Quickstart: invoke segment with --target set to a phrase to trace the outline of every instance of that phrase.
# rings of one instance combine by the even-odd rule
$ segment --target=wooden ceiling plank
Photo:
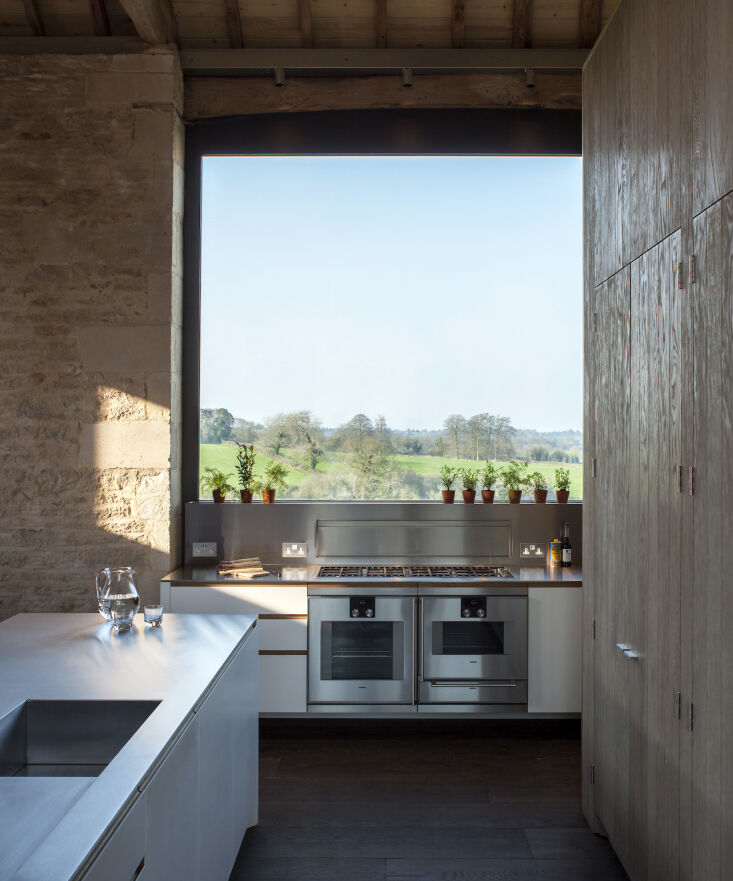
[[[27,20],[35,36],[46,36],[46,31],[36,0],[23,0]]]
[[[107,10],[105,0],[89,0],[90,10],[93,21],[94,35],[100,37],[111,36],[111,29]]]
[[[132,21],[138,34],[145,42],[157,44],[170,43],[179,44],[178,30],[171,0],[119,0],[120,4]]]
[[[312,48],[313,44],[311,5],[311,0],[298,0],[298,12],[301,37],[301,44],[303,48]]]
[[[465,11],[465,0],[453,0],[452,5],[452,15],[451,19],[452,37],[452,48],[463,48],[465,41],[464,33]]]
[[[387,4],[387,0],[375,0],[375,47],[383,49],[388,47],[388,27]]]
[[[602,0],[580,0],[579,25],[579,36],[578,45],[582,48],[591,48],[595,43],[600,33],[602,25],[602,8],[603,4]]]
[[[519,48],[523,49],[532,47],[532,39],[533,0],[514,0],[512,44],[513,48]]]
[[[225,0],[227,23],[227,27],[232,48],[240,49],[244,47],[244,32],[241,13],[238,0]]]

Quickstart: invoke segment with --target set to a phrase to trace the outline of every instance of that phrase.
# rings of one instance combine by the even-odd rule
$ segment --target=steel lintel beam
[[[181,63],[185,74],[199,76],[251,76],[266,75],[276,68],[282,68],[294,75],[312,75],[338,73],[373,75],[395,73],[406,67],[427,73],[457,73],[523,70],[527,68],[544,71],[580,71],[588,53],[587,49],[357,49],[225,49],[213,50],[181,51]]]

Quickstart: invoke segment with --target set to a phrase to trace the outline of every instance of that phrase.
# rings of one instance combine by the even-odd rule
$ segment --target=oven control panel
[[[373,619],[375,616],[375,596],[357,596],[355,597],[350,597],[350,618],[362,618]]]
[[[487,610],[487,598],[480,596],[470,596],[466,597],[461,597],[461,618],[477,618],[482,619],[486,618]]]

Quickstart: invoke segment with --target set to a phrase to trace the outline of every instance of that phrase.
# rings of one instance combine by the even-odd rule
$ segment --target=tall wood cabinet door
[[[694,11],[692,17],[693,66],[692,81],[694,115],[693,120],[693,202],[695,214],[733,190],[733,103],[730,86],[733,81],[733,54],[730,49],[733,38],[733,4],[728,0],[693,0]]]
[[[679,293],[676,280],[680,249],[679,231],[635,261],[631,269],[632,325],[631,329],[630,518],[631,584],[629,642],[634,653],[629,662],[630,739],[629,748],[630,794],[630,833],[628,867],[631,877],[649,879],[677,879],[679,859],[679,725],[676,696],[680,688],[680,578],[679,573],[680,501],[678,465],[680,441]]]
[[[696,282],[694,286],[694,549],[692,699],[692,795],[690,809],[691,841],[690,878],[715,881],[733,876],[733,846],[730,839],[733,820],[733,767],[729,738],[733,715],[733,651],[730,646],[730,630],[733,625],[733,602],[730,585],[732,512],[731,438],[733,402],[731,356],[733,344],[732,292],[733,197],[727,197],[694,220],[694,245],[696,260]]]
[[[630,273],[627,267],[596,289],[597,327],[594,350],[595,386],[595,438],[596,466],[593,538],[596,631],[594,668],[595,672],[594,730],[595,798],[596,812],[622,861],[628,858],[629,822],[629,663],[616,645],[628,641],[629,621],[629,572],[627,548],[628,448],[626,429],[629,420],[630,338]]]

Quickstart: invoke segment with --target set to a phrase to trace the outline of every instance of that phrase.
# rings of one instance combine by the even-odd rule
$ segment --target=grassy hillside
[[[347,481],[343,476],[348,474],[348,459],[345,453],[329,453],[327,458],[319,461],[315,472],[311,471],[303,458],[293,451],[283,450],[284,454],[277,459],[291,468],[287,477],[288,490],[280,496],[287,498],[349,498]],[[457,467],[475,467],[482,464],[470,460],[428,456],[393,455],[387,457],[388,464],[398,476],[406,478],[408,488],[403,496],[398,490],[389,498],[440,498],[439,470],[445,463]],[[201,444],[200,457],[201,470],[207,467],[214,467],[232,475],[236,483],[236,447],[232,445]],[[571,499],[582,499],[582,465],[569,465],[571,480]],[[551,487],[557,463],[531,463],[530,470],[544,473]],[[261,476],[268,465],[276,458],[258,449],[255,470],[256,476]],[[499,462],[494,464],[499,467],[507,463]],[[460,492],[460,485],[457,481],[455,488]],[[410,482],[410,475],[414,476],[417,480]]]

